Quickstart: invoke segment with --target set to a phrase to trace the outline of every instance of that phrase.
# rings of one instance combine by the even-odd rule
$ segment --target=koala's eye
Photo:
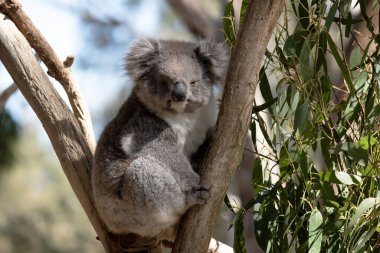
[[[194,84],[200,81],[201,80],[194,80],[190,82],[190,84]]]

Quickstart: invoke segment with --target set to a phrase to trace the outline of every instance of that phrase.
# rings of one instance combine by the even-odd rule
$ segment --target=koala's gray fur
[[[205,140],[207,134],[214,125],[217,117],[217,106],[213,93],[213,84],[223,81],[228,60],[227,49],[221,44],[203,41],[197,43],[143,39],[132,45],[126,58],[126,68],[135,85],[130,96],[121,108],[115,118],[109,123],[101,136],[96,149],[92,179],[95,202],[99,214],[112,232],[118,234],[134,233],[141,236],[169,240],[173,240],[180,217],[193,205],[205,203],[209,196],[208,190],[200,184],[200,178],[191,165],[191,156],[197,156],[199,148]]]

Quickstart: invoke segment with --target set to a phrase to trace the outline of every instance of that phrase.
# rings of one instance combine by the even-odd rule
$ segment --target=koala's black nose
[[[184,101],[186,100],[186,85],[182,82],[178,82],[174,83],[171,96],[172,96],[172,99],[177,102]]]

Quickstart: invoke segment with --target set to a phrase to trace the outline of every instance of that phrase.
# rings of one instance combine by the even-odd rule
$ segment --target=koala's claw
[[[199,185],[192,187],[192,190],[195,191],[209,191],[209,187],[204,186],[200,185]]]
[[[209,199],[210,195],[209,193],[209,189],[202,186],[196,186],[192,188],[192,193],[191,195],[193,196],[194,204],[202,205],[206,203],[207,199]]]

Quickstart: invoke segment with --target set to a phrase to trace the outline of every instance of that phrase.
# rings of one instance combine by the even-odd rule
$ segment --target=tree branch
[[[0,94],[0,113],[2,112],[5,106],[5,104],[12,94],[14,94],[18,89],[16,84],[14,83],[13,83]]]
[[[91,119],[88,109],[79,89],[75,83],[69,68],[64,66],[63,62],[58,57],[47,41],[37,28],[33,24],[29,17],[25,13],[17,0],[0,0],[0,8],[4,13],[10,17],[17,27],[25,37],[29,43],[35,50],[39,57],[44,63],[48,69],[48,73],[59,82],[60,82],[66,92],[75,116],[79,123],[81,129],[92,151],[95,149],[95,139],[92,126]]]
[[[225,40],[222,28],[223,18],[218,22],[214,21],[209,14],[205,13],[205,8],[202,8],[202,3],[198,0],[191,1],[191,6],[199,6],[194,8],[185,5],[190,1],[184,0],[172,0],[167,2],[169,2],[174,10],[178,13],[189,30],[196,36],[201,37],[205,37],[206,39],[224,42]],[[253,180],[246,176],[252,173],[252,164],[256,158],[255,155],[250,152],[244,151],[240,168],[236,174],[236,177],[244,179],[239,183],[239,192],[243,203],[247,203],[252,198],[253,194],[251,185]],[[245,230],[246,246],[248,251],[254,250],[258,252],[262,252],[253,233],[254,227],[253,220],[245,219]],[[237,32],[239,30],[240,12],[242,4],[242,0],[234,0],[233,3],[235,20],[235,28]],[[203,20],[207,25],[201,25],[197,18],[188,18],[191,17],[205,16],[209,16]],[[248,146],[254,146],[250,135],[248,132],[245,145]],[[209,27],[209,29],[214,29],[214,33],[202,34],[204,33],[203,26]],[[226,0],[222,5],[221,15],[223,15],[224,8],[228,1]],[[198,27],[198,29],[193,29],[193,27]],[[215,36],[214,38],[207,36]],[[211,243],[210,248],[211,250]]]
[[[112,253],[119,253],[137,242],[141,245],[155,247],[154,242],[135,237],[119,236],[109,233],[106,227],[98,215],[94,206],[91,183],[91,174],[93,155],[92,150],[89,146],[80,126],[78,122],[57,92],[40,66],[28,43],[10,19],[0,13],[0,58],[4,65],[23,95],[31,106],[39,119],[48,135],[56,154],[65,173],[72,187],[92,224],[106,251]]]
[[[203,38],[215,39],[218,31],[216,22],[214,22],[200,2],[195,0],[168,0],[174,10],[178,13],[181,19],[192,33]]]
[[[258,74],[264,53],[278,17],[284,4],[284,0],[252,0],[248,9],[244,22],[240,28],[237,41],[233,50],[228,72],[216,129],[207,158],[202,169],[201,176],[204,184],[210,186],[211,197],[205,205],[192,208],[186,215],[181,224],[177,236],[173,253],[205,253],[207,249],[215,223],[216,218],[220,208],[231,177],[238,166],[242,153],[251,117],[251,111],[258,79]]]

